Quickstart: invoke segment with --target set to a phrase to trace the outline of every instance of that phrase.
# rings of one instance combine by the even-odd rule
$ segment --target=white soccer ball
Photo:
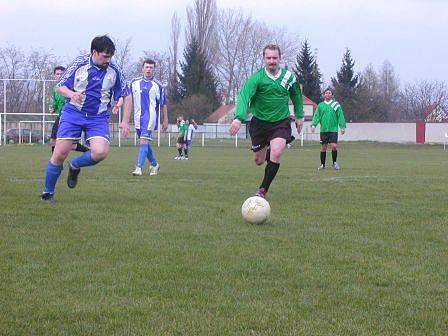
[[[257,196],[253,196],[248,198],[243,204],[241,210],[243,218],[248,222],[254,224],[261,224],[265,222],[269,218],[271,211],[270,205],[267,200],[261,197]]]

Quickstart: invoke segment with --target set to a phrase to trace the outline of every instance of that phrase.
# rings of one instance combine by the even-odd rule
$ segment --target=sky
[[[377,70],[386,59],[393,65],[402,85],[423,80],[438,80],[448,82],[448,0],[315,0],[311,1],[259,0],[218,0],[218,8],[233,8],[244,12],[272,27],[283,27],[303,40],[307,38],[313,50],[317,48],[318,63],[327,83],[341,66],[342,55],[347,47],[355,61],[355,71],[360,72],[370,63]],[[167,51],[169,46],[170,23],[173,13],[177,12],[184,29],[186,21],[186,7],[192,5],[193,0],[127,0],[123,1],[111,0],[0,0],[0,47],[5,47],[8,43],[27,51],[33,48],[50,50],[55,54],[69,60],[77,56],[80,50],[89,49],[91,38],[106,33],[123,41],[131,37],[134,58],[140,57],[143,50]]]

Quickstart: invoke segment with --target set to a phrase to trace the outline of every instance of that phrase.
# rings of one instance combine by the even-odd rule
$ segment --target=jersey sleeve
[[[159,104],[163,106],[163,105],[167,105],[166,93],[166,89],[161,85],[160,84],[160,89],[159,96],[160,94],[159,100]]]
[[[312,124],[313,126],[317,126],[319,124],[320,120],[320,113],[321,115],[320,108],[320,104],[319,104],[316,109],[313,116]]]
[[[244,121],[247,117],[247,109],[250,102],[252,98],[255,94],[257,89],[259,79],[259,75],[260,74],[256,73],[249,78],[239,93],[235,111],[235,119],[239,119],[240,121]]]
[[[79,56],[69,65],[62,75],[59,81],[56,85],[56,88],[62,87],[66,87],[72,90],[74,89],[74,81],[76,70],[85,63],[86,59],[85,61],[86,56]]]
[[[296,118],[300,118],[301,120],[304,116],[303,107],[303,99],[301,89],[299,84],[296,80],[295,75],[290,85],[289,92],[290,97],[294,107],[294,114]]]
[[[338,123],[338,124],[340,128],[345,129],[346,127],[346,123],[343,111],[341,106],[339,106],[336,112],[337,113]]]
[[[131,92],[129,83],[126,80],[120,68],[118,68],[115,64],[115,70],[117,73],[115,84],[113,88],[113,92],[114,100],[117,101],[122,97],[129,95]]]

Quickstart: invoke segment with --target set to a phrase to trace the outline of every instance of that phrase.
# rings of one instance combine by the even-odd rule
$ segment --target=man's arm
[[[337,111],[338,120],[338,124],[341,130],[341,134],[343,134],[345,133],[346,123],[343,111],[341,106],[340,105]]]
[[[303,127],[303,120],[304,116],[303,107],[303,99],[301,91],[299,84],[296,81],[291,87],[289,91],[289,94],[294,107],[294,113],[296,120],[296,124],[297,132],[300,134]]]
[[[235,135],[238,131],[240,127],[242,122],[247,118],[247,110],[249,103],[256,92],[258,84],[258,72],[248,79],[249,80],[245,83],[238,96],[237,102],[235,110],[235,118],[231,125],[230,130],[229,129],[231,136]]]
[[[319,124],[320,120],[320,106],[318,105],[314,113],[312,121],[311,130],[313,132],[315,131],[315,127]]]
[[[163,117],[162,130],[165,131],[168,129],[168,123],[169,125],[168,116],[168,109],[166,104],[162,107]]]
[[[85,91],[81,92],[76,92],[72,90],[65,86],[62,86],[57,88],[57,92],[63,96],[78,104],[82,104],[83,101],[85,97]]]
[[[123,115],[122,120],[120,125],[122,137],[126,138],[129,132],[129,124],[132,108],[132,95],[126,95],[128,96],[123,97]]]

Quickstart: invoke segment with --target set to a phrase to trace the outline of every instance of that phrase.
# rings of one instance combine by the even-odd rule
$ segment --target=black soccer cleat
[[[55,204],[54,195],[54,194],[47,192],[43,192],[41,196],[41,201],[44,203],[51,205]]]
[[[73,168],[70,162],[69,165],[69,170],[67,180],[67,184],[69,188],[75,188],[77,184],[78,176],[80,172],[80,168]]]

